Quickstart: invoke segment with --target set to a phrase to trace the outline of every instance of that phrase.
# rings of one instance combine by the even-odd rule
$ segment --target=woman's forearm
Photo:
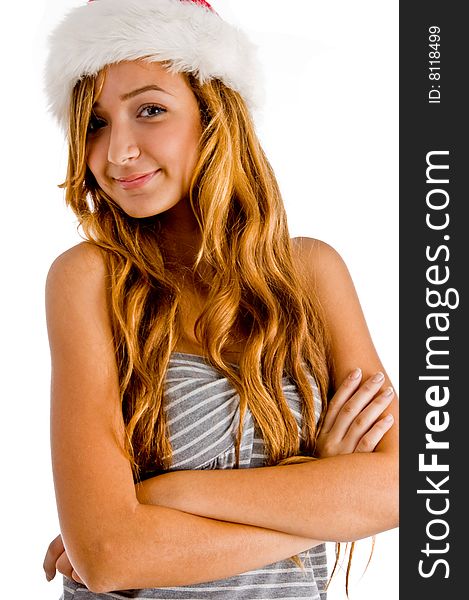
[[[145,481],[137,492],[140,501],[156,503],[194,514],[220,520],[257,526],[300,536],[331,541],[348,541],[367,537],[397,526],[398,518],[397,468],[394,460],[384,453],[358,453],[328,458],[302,464],[247,469],[225,470],[201,470],[173,472]]]
[[[141,504],[118,532],[109,550],[107,563],[96,566],[98,578],[91,586],[97,593],[121,589],[162,587],[187,585],[221,579],[258,568],[290,557],[320,543],[316,541],[256,527],[217,521],[162,507]]]

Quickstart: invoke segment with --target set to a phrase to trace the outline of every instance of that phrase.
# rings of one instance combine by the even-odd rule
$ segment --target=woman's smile
[[[136,174],[123,178],[114,178],[117,183],[125,190],[140,188],[144,186],[153,179],[156,175],[160,173],[161,169],[142,174]]]

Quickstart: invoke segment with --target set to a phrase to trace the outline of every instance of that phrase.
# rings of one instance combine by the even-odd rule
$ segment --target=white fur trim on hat
[[[252,111],[260,104],[260,71],[257,60],[255,47],[242,31],[221,19],[215,12],[193,1],[175,0],[96,0],[70,11],[49,37],[49,52],[45,73],[45,82],[50,110],[65,131],[67,130],[69,105],[72,90],[77,81],[83,76],[97,74],[104,66],[122,61],[144,58],[151,61],[169,61],[171,70],[177,72],[189,72],[195,74],[202,83],[213,78],[219,79],[229,87],[240,93]]]

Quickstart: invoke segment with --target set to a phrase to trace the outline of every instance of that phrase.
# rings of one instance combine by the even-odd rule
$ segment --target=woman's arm
[[[89,589],[99,592],[121,589],[183,585],[223,578],[287,558],[314,545],[315,541],[259,528],[217,521],[163,507],[140,504],[137,499],[130,465],[123,451],[124,430],[112,336],[106,297],[104,262],[99,250],[89,244],[78,244],[55,260],[50,269],[46,286],[46,313],[52,364],[51,397],[51,443],[53,474],[60,527],[66,553],[77,574]]]
[[[220,520],[254,525],[296,535],[318,538],[328,541],[352,541],[373,535],[397,526],[397,498],[395,477],[392,463],[379,452],[337,456],[302,464],[249,469],[175,472],[163,477],[171,478],[164,487],[164,492],[158,491],[151,501],[157,500],[161,505],[176,506],[192,514],[197,514]]]
[[[292,510],[298,501],[303,502],[301,492],[297,492],[294,486],[301,485],[301,480],[297,483],[293,478],[285,479],[291,472],[279,471],[280,466],[246,470],[228,471],[179,471],[148,479],[137,486],[137,496],[141,502],[162,505],[196,514],[227,520],[227,513],[244,523],[251,518],[261,518],[270,526],[273,501],[269,496],[272,492],[270,488],[281,485],[289,490],[279,496],[279,504],[283,505],[289,494]],[[380,384],[370,381],[359,387],[356,379],[348,377],[332,399],[318,439],[317,456],[321,459],[353,453],[373,452],[393,423],[379,416],[392,400],[393,393],[388,395],[387,391],[374,395]],[[381,532],[383,524],[382,506],[376,505],[374,509],[377,515],[368,514],[365,519],[361,517],[354,530],[359,532],[356,539],[378,532],[373,530],[369,533],[365,527],[375,527],[372,520],[377,518]],[[305,507],[306,514],[298,517],[296,512],[282,528],[297,527],[295,519],[302,518],[299,527],[315,526],[316,512],[310,507]],[[340,537],[341,518],[345,519],[345,527],[351,517],[347,514],[337,516],[334,530],[329,522],[325,524],[324,531],[336,533],[335,541],[345,541],[349,538]],[[265,493],[263,512],[253,517],[252,506],[258,501],[249,495]],[[231,499],[233,493],[242,495],[245,506],[238,510],[239,498]],[[310,506],[314,501],[315,491],[309,499]],[[308,475],[300,472],[296,475],[301,478]],[[212,501],[212,494],[216,494],[217,502]],[[352,482],[358,473],[351,474]],[[324,476],[330,480],[330,474],[326,472]],[[223,506],[218,507],[221,497]]]
[[[361,400],[357,403],[357,391],[361,377],[360,369],[350,374],[341,385],[332,399],[322,425],[320,434],[317,439],[315,456],[320,458],[355,452],[372,452],[393,423],[385,419],[376,419],[382,411],[382,397],[373,398],[366,394],[360,394]],[[83,584],[73,567],[66,553],[61,535],[58,535],[49,545],[43,565],[46,576],[49,581],[55,576],[56,571]],[[144,504],[163,504],[170,508],[174,496],[171,492],[171,484],[167,490],[165,485],[172,482],[171,478],[160,476],[143,481],[136,486],[138,501]],[[311,459],[307,457],[290,457],[281,464],[290,464],[304,462]],[[165,497],[161,492],[166,492],[166,502],[160,502]],[[178,496],[178,501],[184,498]]]
[[[379,372],[385,373],[372,342],[349,273],[339,255],[331,247],[319,242],[307,239],[299,241],[299,260],[324,309],[332,344],[333,370],[332,376],[335,385],[346,378],[346,374],[359,365],[366,379],[347,409],[356,415],[361,402],[360,394],[376,395],[376,403],[382,402],[382,409],[393,415],[394,425],[386,434],[373,453],[357,453],[326,458],[305,464],[240,470],[176,472],[161,476],[165,480],[148,482],[146,492],[154,501],[196,514],[227,521],[249,524],[319,539],[339,541],[356,540],[398,526],[398,409],[396,396],[389,404],[384,391],[391,384],[385,374],[381,381],[374,382],[373,377]],[[333,401],[329,410],[335,410]]]

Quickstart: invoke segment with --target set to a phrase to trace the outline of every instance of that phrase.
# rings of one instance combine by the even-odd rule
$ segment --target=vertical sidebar
[[[418,3],[400,2],[399,108],[400,116],[400,344],[400,449],[401,455],[400,482],[400,595],[403,599],[417,595],[428,600],[461,597],[459,590],[465,590],[463,542],[466,538],[467,516],[463,511],[466,501],[461,483],[466,472],[469,437],[467,411],[469,388],[464,377],[469,374],[468,361],[467,290],[469,247],[469,233],[467,211],[468,115],[465,95],[468,58],[468,24],[462,13],[463,3],[430,1]]]

